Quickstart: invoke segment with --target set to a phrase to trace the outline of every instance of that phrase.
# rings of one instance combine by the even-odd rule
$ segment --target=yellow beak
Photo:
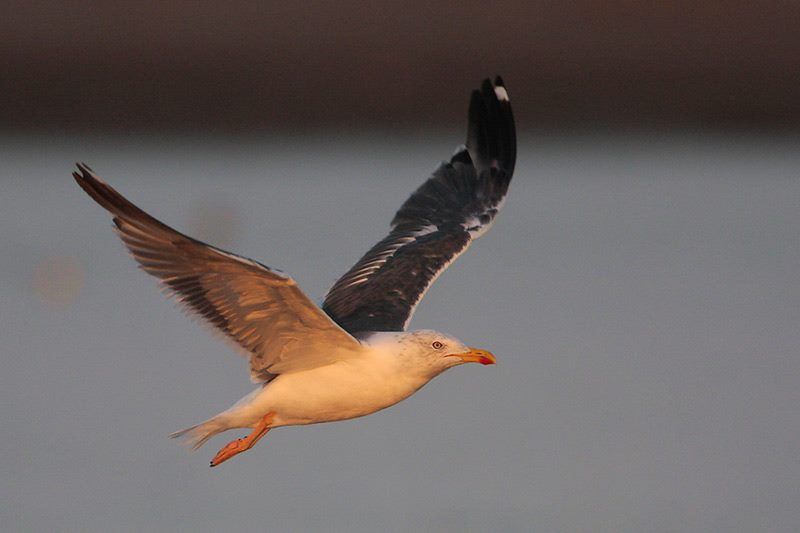
[[[496,358],[490,351],[470,347],[468,352],[456,354],[449,354],[452,356],[458,357],[467,363],[473,362],[474,363],[479,363],[483,365],[487,365],[496,364]]]

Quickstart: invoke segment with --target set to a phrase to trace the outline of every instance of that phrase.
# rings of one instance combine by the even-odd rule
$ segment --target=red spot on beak
[[[451,354],[462,359],[462,361],[467,362],[479,363],[483,365],[487,365],[496,364],[496,358],[490,351],[474,348],[470,348],[467,352],[459,354]]]

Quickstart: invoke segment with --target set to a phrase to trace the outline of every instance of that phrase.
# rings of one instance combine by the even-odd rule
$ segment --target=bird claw
[[[210,467],[214,467],[240,453],[248,450],[254,446],[269,430],[269,425],[274,417],[274,412],[269,412],[263,417],[255,427],[252,433],[242,438],[237,439],[230,442],[220,450],[210,463]]]
[[[240,453],[249,449],[249,443],[245,442],[245,438],[241,438],[230,442],[219,451],[211,461],[209,466],[214,467]]]

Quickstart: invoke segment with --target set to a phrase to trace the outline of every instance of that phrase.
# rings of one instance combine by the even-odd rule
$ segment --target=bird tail
[[[183,438],[185,444],[195,450],[199,448],[212,437],[219,433],[228,429],[217,417],[215,417],[206,421],[196,425],[171,434],[169,438]]]
[[[488,79],[484,80],[480,90],[473,90],[470,103],[467,142],[467,149],[470,157],[479,174],[488,169],[496,168],[503,171],[509,180],[513,174],[516,157],[516,133],[513,115],[507,91],[501,77],[497,76],[493,83]]]

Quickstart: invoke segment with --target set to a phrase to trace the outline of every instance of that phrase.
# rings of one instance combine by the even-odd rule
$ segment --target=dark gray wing
[[[489,228],[503,203],[513,173],[516,156],[516,136],[511,106],[502,80],[498,77],[493,84],[487,78],[479,90],[474,91],[470,102],[467,145],[453,156],[450,162],[443,163],[425,183],[416,190],[395,215],[389,235],[377,244],[330,289],[322,307],[341,327],[352,333],[368,331],[401,331],[406,328],[416,306],[432,283],[472,242]]]
[[[337,325],[302,292],[293,279],[252,260],[223,251],[179,233],[141,210],[101,180],[86,165],[78,164],[80,173],[72,173],[78,184],[98,203],[112,214],[117,233],[143,270],[160,279],[164,287],[191,312],[205,319],[220,331],[250,358],[251,378],[255,381],[267,381],[276,374],[321,366],[357,353],[361,348],[360,343]]]

